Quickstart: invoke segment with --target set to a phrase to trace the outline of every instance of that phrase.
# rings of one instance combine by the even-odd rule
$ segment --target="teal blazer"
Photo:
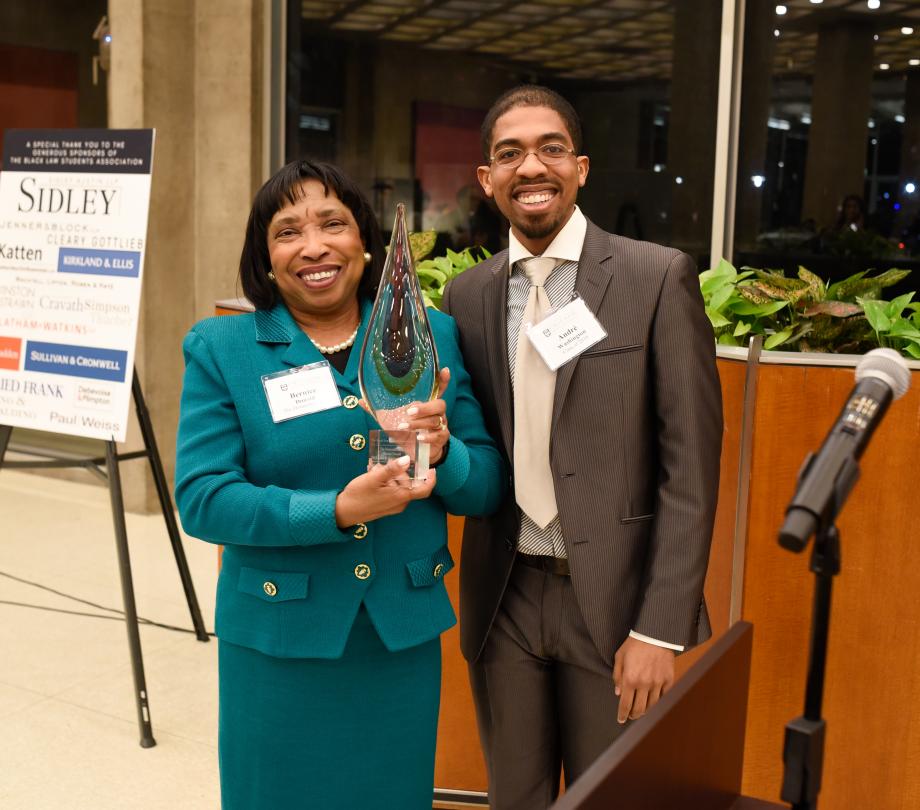
[[[394,652],[432,639],[457,621],[442,580],[453,564],[446,542],[446,514],[485,515],[497,509],[507,488],[507,474],[497,448],[487,432],[459,351],[457,330],[453,319],[432,309],[429,314],[441,365],[451,369],[451,382],[444,396],[451,433],[448,456],[437,468],[437,483],[431,498],[411,502],[404,512],[341,531],[334,520],[335,497],[349,481],[367,470],[368,456],[364,441],[376,424],[357,403],[359,350],[372,307],[364,301],[361,325],[344,374],[331,369],[344,405],[274,424],[260,377],[324,359],[283,305],[250,314],[209,318],[193,326],[183,344],[186,365],[178,433],[175,496],[186,533],[225,546],[217,593],[216,632],[221,639],[279,657],[339,658],[357,613],[363,603],[385,646]]]

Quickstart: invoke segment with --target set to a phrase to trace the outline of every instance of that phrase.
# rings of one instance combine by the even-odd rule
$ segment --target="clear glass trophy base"
[[[416,482],[427,480],[429,468],[430,444],[419,439],[422,431],[412,430],[395,430],[385,431],[376,429],[369,431],[369,468],[377,464],[386,464],[391,460],[407,455],[411,458],[407,471],[407,483],[410,487]]]

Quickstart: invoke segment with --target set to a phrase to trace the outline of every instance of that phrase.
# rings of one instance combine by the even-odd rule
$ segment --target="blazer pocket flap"
[[[598,346],[593,347],[581,353],[581,358],[585,358],[615,354],[620,354],[638,351],[644,348],[644,344],[633,344],[617,346],[606,346],[602,343]]]
[[[622,517],[620,519],[621,524],[627,524],[650,521],[655,518],[655,513],[647,514],[634,516]]]
[[[443,578],[454,566],[454,562],[447,546],[443,546],[433,554],[407,563],[407,568],[412,584],[416,587],[423,587],[432,585]]]
[[[243,567],[240,571],[238,586],[239,591],[269,602],[279,602],[306,599],[308,592],[309,573],[285,572],[270,571]]]

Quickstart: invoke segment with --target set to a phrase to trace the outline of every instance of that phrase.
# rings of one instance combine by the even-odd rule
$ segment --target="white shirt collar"
[[[552,258],[568,261],[579,261],[583,247],[587,226],[587,219],[576,204],[570,218],[551,243],[541,255]],[[513,232],[509,232],[509,249],[508,259],[510,268],[519,260],[532,257],[534,255],[518,241]]]

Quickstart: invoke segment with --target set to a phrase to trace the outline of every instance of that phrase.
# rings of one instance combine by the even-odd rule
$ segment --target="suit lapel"
[[[361,319],[356,337],[347,363],[343,373],[339,374],[333,366],[333,373],[340,382],[340,387],[346,387],[354,393],[363,396],[360,390],[358,378],[361,357],[365,336],[369,327],[373,304],[368,300],[360,300],[360,307]]]
[[[513,412],[507,337],[507,296],[508,266],[507,254],[505,260],[497,264],[483,287],[483,317],[486,357],[489,367],[503,444],[509,459],[513,454]]]
[[[577,273],[575,290],[584,301],[590,311],[597,315],[612,276],[610,239],[606,233],[589,221]],[[553,429],[561,413],[571,380],[579,361],[579,356],[562,366],[557,373],[552,420],[551,424]]]
[[[287,344],[280,353],[280,360],[286,365],[295,367],[320,361],[323,357],[300,327],[296,323],[284,304],[280,302],[270,310],[260,310],[255,313],[255,324],[257,340],[262,343]]]
[[[283,364],[293,368],[326,360],[304,332],[296,323],[284,304],[280,302],[270,310],[257,310],[254,314],[256,338],[259,343],[276,344],[279,358]],[[360,351],[370,314],[371,303],[363,300],[361,308],[362,321],[344,373],[339,373],[334,367],[330,367],[339,387],[357,394],[359,389],[357,380]]]
[[[285,307],[279,303],[271,309],[263,310],[255,310],[254,319],[255,338],[259,343],[282,344],[290,344],[293,334],[292,329],[293,323]]]

